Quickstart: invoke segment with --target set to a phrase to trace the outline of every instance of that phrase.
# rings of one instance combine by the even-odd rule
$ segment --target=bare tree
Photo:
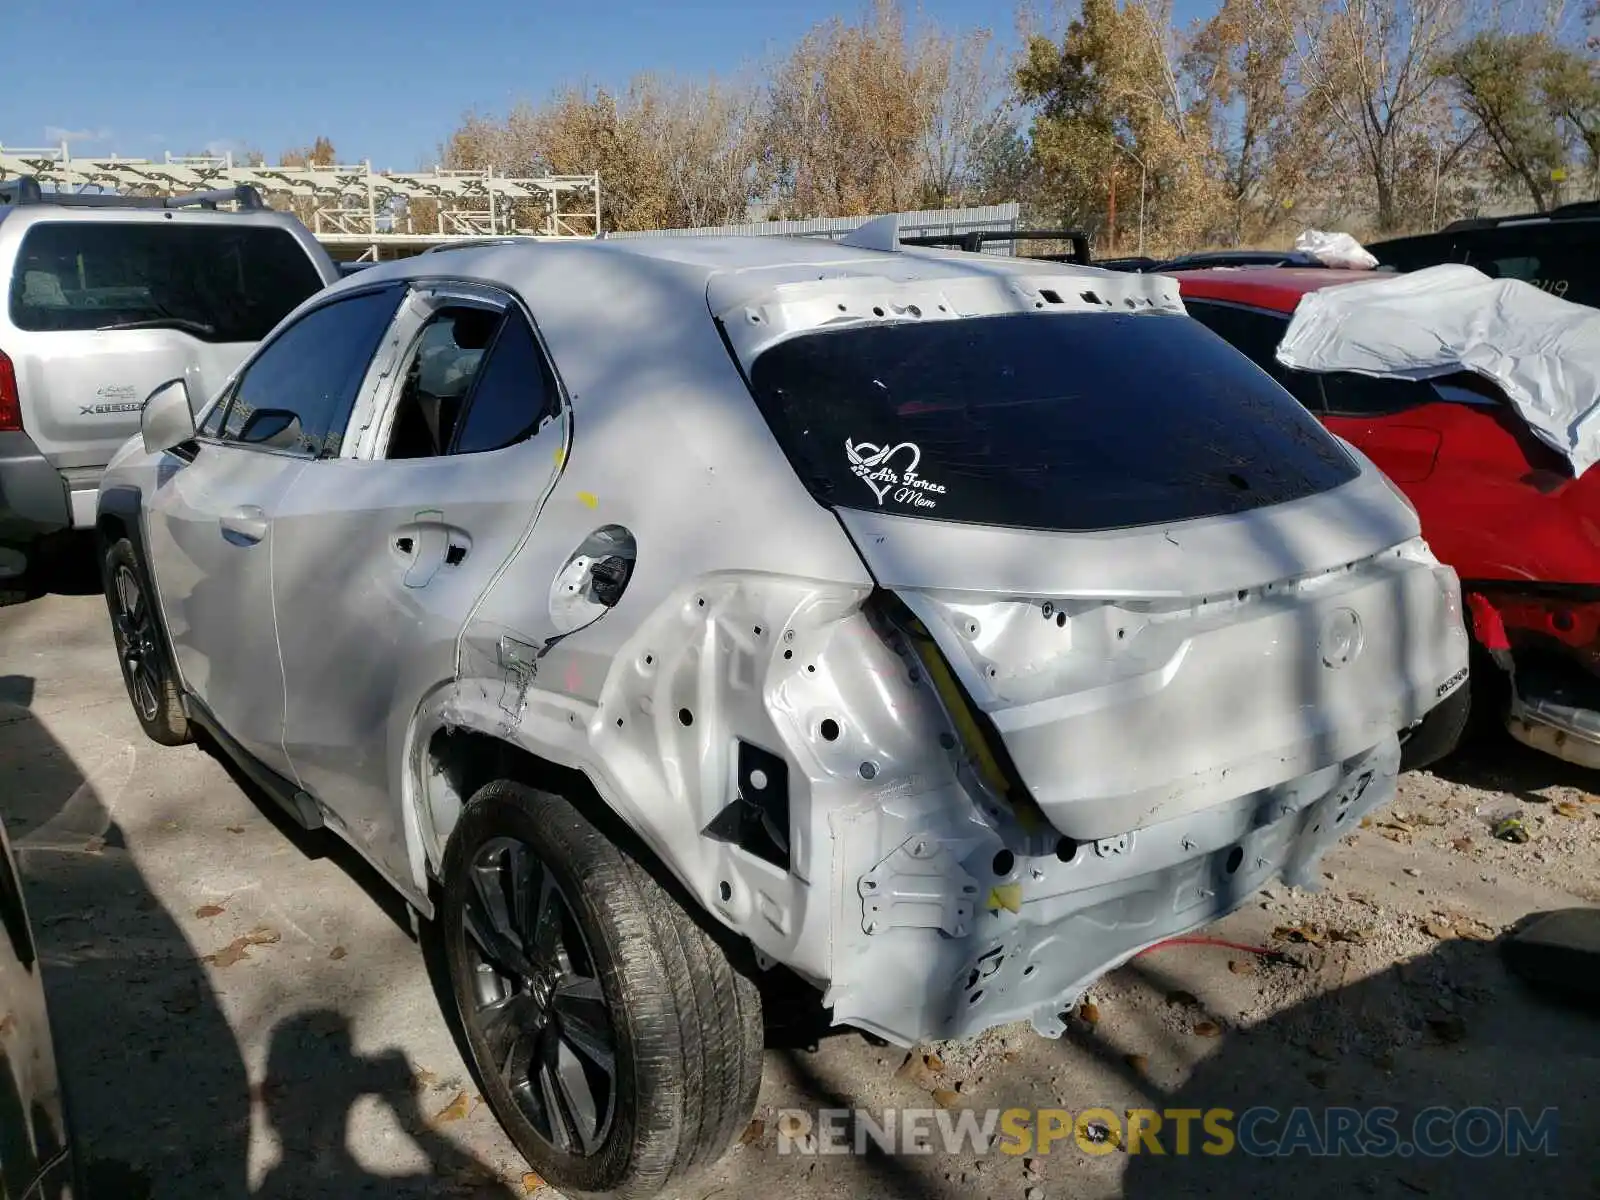
[[[1034,111],[1030,139],[1044,188],[1068,223],[1094,225],[1106,214],[1108,249],[1118,245],[1111,213],[1120,194],[1134,222],[1143,225],[1148,249],[1191,246],[1216,224],[1220,195],[1206,111],[1192,93],[1180,64],[1184,53],[1165,0],[1083,0],[1080,15],[1071,21],[1059,42],[1039,35],[1030,38],[1017,73],[1018,96]]]
[[[722,83],[714,78],[706,83],[676,81],[659,85],[650,132],[651,155],[666,184],[669,219],[674,225],[693,227],[733,223],[745,219],[751,203],[763,190],[762,158],[763,98],[756,87],[745,81]]]
[[[935,207],[961,202],[976,183],[976,164],[990,160],[999,141],[1010,132],[1009,104],[1002,93],[1003,72],[990,31],[981,29],[950,38],[932,30],[922,37],[918,55],[930,65],[920,158],[924,203]]]
[[[1311,189],[1331,158],[1322,107],[1287,78],[1294,53],[1297,13],[1306,0],[1224,0],[1220,9],[1196,31],[1183,63],[1208,111],[1219,172],[1226,192],[1228,215],[1227,240],[1234,243],[1269,234]]]
[[[1378,230],[1391,232],[1419,210],[1427,189],[1417,187],[1419,159],[1425,162],[1432,150],[1434,177],[1453,166],[1470,145],[1476,130],[1452,121],[1435,68],[1462,26],[1464,0],[1331,0],[1300,18],[1293,69],[1295,82],[1318,101],[1350,145],[1370,186]]]
[[[963,168],[982,111],[984,34],[957,41],[931,30],[912,42],[896,0],[877,0],[869,16],[854,26],[835,19],[815,27],[777,68],[769,94],[767,137],[773,172],[787,211],[800,215],[829,212],[842,215],[901,209],[954,181]],[[945,95],[953,84],[959,95]]]

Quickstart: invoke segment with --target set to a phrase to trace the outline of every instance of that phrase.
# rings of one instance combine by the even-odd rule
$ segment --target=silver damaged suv
[[[174,745],[202,727],[298,819],[348,838],[407,898],[442,945],[467,1052],[493,1110],[537,1171],[567,1194],[649,1196],[716,1159],[748,1122],[761,1072],[760,976],[789,971],[819,991],[834,1019],[905,1045],[1027,1019],[1047,1037],[1091,980],[1144,947],[1228,913],[1274,876],[1310,884],[1322,852],[1395,791],[1398,736],[1462,682],[1468,657],[1456,578],[1420,541],[1416,515],[1368,461],[1327,433],[1264,373],[1186,314],[1168,278],[909,248],[872,225],[844,245],[798,240],[671,238],[466,248],[373,267],[312,298],[279,327],[194,421],[182,379],[154,393],[98,496],[107,594],[131,699],[148,734]]]
[[[0,592],[14,591],[55,534],[93,527],[100,472],[115,450],[136,430],[141,403],[152,386],[183,375],[198,398],[215,391],[253,346],[290,310],[339,275],[327,253],[292,215],[273,212],[250,187],[167,198],[46,192],[30,177],[0,182]]]

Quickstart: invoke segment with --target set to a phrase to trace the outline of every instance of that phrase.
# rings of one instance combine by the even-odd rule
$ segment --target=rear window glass
[[[31,331],[79,331],[141,323],[165,325],[212,343],[257,342],[297,304],[324,286],[311,259],[289,231],[278,227],[194,223],[81,221],[38,223],[25,234],[14,268],[10,292],[10,319],[20,329]]]
[[[1358,468],[1337,442],[1280,386],[1201,324],[1183,315],[1090,313],[998,316],[809,333],[780,343],[756,357],[750,372],[752,391],[774,434],[812,494],[823,503],[939,520],[1064,531],[1120,528],[1244,511],[1328,490],[1356,477]]]

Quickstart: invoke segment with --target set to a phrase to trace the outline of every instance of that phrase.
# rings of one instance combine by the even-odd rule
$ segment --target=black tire
[[[644,1200],[716,1162],[749,1123],[759,1090],[764,1042],[757,988],[655,878],[563,798],[518,784],[496,780],[472,796],[451,835],[444,858],[437,925],[458,1026],[480,1091],[534,1171],[567,1196],[599,1195]],[[561,1088],[535,1064],[553,1060],[565,1068]],[[495,934],[480,931],[493,908],[501,909],[505,925]],[[551,1120],[547,1096],[555,1096],[561,1130]],[[602,1064],[608,1044],[613,1065],[609,1079]],[[496,1005],[511,1018],[493,1025]],[[525,970],[505,965],[519,953]]]
[[[1402,743],[1400,769],[1402,773],[1428,767],[1444,759],[1456,750],[1467,730],[1473,707],[1473,684],[1470,678],[1426,715]]]
[[[153,606],[153,591],[131,542],[123,537],[109,547],[103,561],[102,580],[119,661],[131,706],[145,734],[160,745],[175,746],[191,742],[193,734],[183,708],[174,670],[167,655]]]

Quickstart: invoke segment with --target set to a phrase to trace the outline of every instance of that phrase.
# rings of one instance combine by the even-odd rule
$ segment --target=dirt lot
[[[1439,772],[1404,779],[1397,803],[1331,854],[1320,893],[1277,889],[1204,934],[1229,943],[1159,947],[1101,982],[1059,1043],[1013,1028],[913,1057],[850,1032],[812,1039],[775,1026],[758,1117],[742,1146],[687,1197],[1069,1197],[1275,1194],[1600,1197],[1600,1016],[1538,999],[1503,970],[1495,938],[1529,912],[1600,901],[1600,803],[1586,774],[1497,740]],[[98,597],[53,596],[0,610],[0,802],[23,869],[63,1061],[101,1199],[519,1195],[539,1190],[480,1103],[437,1011],[426,970],[400,911],[366,869],[337,843],[288,833],[203,749],[164,750],[142,740],[125,702]],[[1426,1106],[1559,1109],[1555,1156],[1263,1158],[1242,1154],[1083,1153],[1063,1139],[1049,1155],[822,1155],[779,1153],[780,1109],[1041,1106],[1242,1110],[1392,1105],[1408,1116]],[[1489,823],[1519,810],[1531,839],[1521,845],[1494,840]]]

